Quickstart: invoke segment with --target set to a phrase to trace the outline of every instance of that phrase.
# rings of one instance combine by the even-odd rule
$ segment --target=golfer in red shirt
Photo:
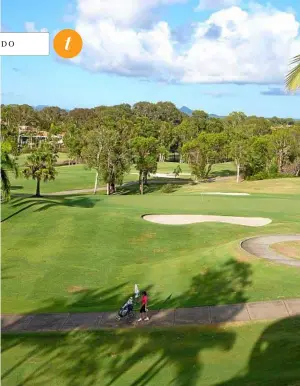
[[[143,320],[148,321],[149,319],[149,318],[147,314],[148,308],[147,310],[148,301],[148,297],[146,291],[143,291],[142,296],[141,302],[140,317],[138,320],[138,321],[142,321],[143,319],[143,314],[146,314],[146,318]]]

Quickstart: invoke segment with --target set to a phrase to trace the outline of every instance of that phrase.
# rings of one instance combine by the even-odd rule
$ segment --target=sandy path
[[[169,225],[181,225],[197,223],[209,222],[213,222],[226,223],[247,226],[255,227],[264,226],[271,223],[273,221],[268,218],[242,217],[221,216],[203,215],[145,215],[142,219],[155,223]]]
[[[271,249],[269,245],[276,243],[290,241],[296,241],[300,240],[300,235],[272,235],[268,236],[254,237],[245,240],[241,242],[241,246],[244,250],[253,255],[257,257],[261,257],[278,263],[292,266],[296,266],[300,268],[300,261],[287,257]]]

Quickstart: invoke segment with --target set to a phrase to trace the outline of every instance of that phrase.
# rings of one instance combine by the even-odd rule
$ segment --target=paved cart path
[[[213,325],[236,322],[247,322],[263,320],[275,320],[297,315],[300,315],[300,298],[296,299],[280,300],[248,303],[229,305],[207,306],[201,307],[168,309],[149,311],[150,320],[147,322],[137,322],[138,314],[137,312],[134,319],[117,321],[115,312],[70,313],[64,313],[15,315],[2,314],[1,319],[2,333],[47,332],[60,332],[71,331],[76,329],[85,330],[99,330],[109,328],[120,328],[153,326],[158,327],[192,325]]]

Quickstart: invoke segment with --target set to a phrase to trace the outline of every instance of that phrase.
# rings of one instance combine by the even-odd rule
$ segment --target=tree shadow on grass
[[[244,371],[245,375],[239,375],[228,381],[218,384],[218,386],[238,386],[242,385],[247,386],[300,386],[300,380],[300,315],[297,315],[277,321],[265,329],[253,347],[246,371]]]
[[[157,309],[162,308],[192,307],[229,304],[244,303],[248,300],[244,290],[251,285],[252,268],[250,264],[239,262],[231,258],[218,268],[209,268],[205,271],[197,275],[192,278],[190,286],[187,291],[176,297],[169,296],[165,299],[159,294],[153,296],[154,300],[152,304]]]
[[[85,312],[109,310],[119,308],[125,303],[132,294],[127,291],[129,282],[124,282],[104,290],[87,288],[73,287],[69,288],[69,297],[63,296],[59,298],[50,298],[46,300],[44,307],[32,312],[34,313],[65,312]]]
[[[191,327],[175,328],[133,329],[84,332],[76,331],[64,334],[54,334],[44,333],[32,335],[26,334],[2,336],[3,371],[2,376],[3,385],[13,384],[17,386],[26,385],[60,384],[70,386],[114,385],[135,386],[144,386],[158,384],[170,384],[178,386],[194,386],[200,383],[201,375],[204,365],[201,354],[208,350],[217,349],[229,353],[235,343],[236,335],[232,329],[226,329]],[[267,327],[254,345],[249,361],[246,375],[239,375],[231,380],[218,384],[218,386],[274,386],[298,386],[300,373],[299,360],[300,339],[299,335],[300,317],[294,316],[274,323]],[[6,356],[10,351],[18,348],[22,349],[12,362],[7,366]],[[20,368],[18,375],[15,379],[13,374]],[[163,382],[161,375],[165,375],[165,383],[156,383]],[[169,373],[174,370],[174,376]]]
[[[172,193],[180,189],[184,185],[191,183],[191,180],[187,179],[183,179],[177,178],[178,179],[162,178],[157,178],[148,180],[148,184],[144,185],[144,195],[147,194],[158,192],[164,193],[166,185],[170,186],[170,191],[166,192],[165,193]],[[117,194],[126,195],[140,195],[140,188],[138,182],[129,182],[131,183],[126,183],[121,186],[117,188]]]
[[[187,326],[183,327],[160,327],[154,328],[146,327],[141,328],[119,329],[91,331],[74,331],[66,333],[22,335],[4,335],[2,346],[3,354],[12,350],[21,350],[21,355],[14,355],[15,359],[10,361],[5,367],[2,378],[8,384],[23,385],[62,384],[70,386],[115,385],[144,386],[157,383],[156,377],[161,378],[165,372],[167,380],[165,384],[171,384],[177,386],[195,386],[199,381],[204,364],[200,354],[207,349],[218,349],[229,352],[235,341],[235,332],[214,327],[204,328]],[[248,301],[244,291],[250,283],[251,270],[248,264],[231,260],[218,269],[213,269],[194,277],[189,289],[174,299],[170,298],[163,306],[167,307],[176,305],[195,304],[199,301],[209,304],[220,304],[232,302]],[[75,308],[104,307],[115,305],[117,311],[129,294],[124,292],[128,283],[124,283],[103,291],[91,290],[77,294],[73,300],[53,299],[36,312],[40,313],[52,309],[70,311]],[[166,298],[166,294],[154,294],[150,285],[150,299],[157,297],[161,299]],[[18,382],[13,381],[16,373],[25,374],[22,378],[18,375]],[[151,305],[158,307],[162,300],[156,303],[151,301]],[[230,317],[234,316],[238,309],[233,309]],[[169,373],[174,370],[174,376]],[[143,360],[143,366],[139,365]],[[20,367],[20,372],[16,371]]]
[[[20,190],[24,188],[23,186],[19,185],[13,185],[12,187],[11,185],[11,189],[10,187],[11,191],[17,190]]]
[[[226,177],[235,176],[236,174],[236,172],[232,170],[227,169],[223,169],[223,170],[211,172],[210,175],[212,177]]]
[[[10,270],[10,272],[14,272],[14,267],[16,266],[12,265],[6,265],[5,268],[2,264],[1,269],[1,280],[12,279],[13,279],[16,277],[8,273]]]
[[[13,213],[0,221],[4,222],[21,213],[33,207],[37,207],[36,212],[40,212],[48,209],[54,207],[61,206],[81,208],[94,208],[96,201],[99,201],[99,198],[95,199],[91,199],[90,197],[80,197],[76,196],[74,197],[70,196],[66,197],[52,198],[50,199],[44,196],[40,198],[33,197],[19,198],[13,199],[8,205],[12,208],[17,210]]]

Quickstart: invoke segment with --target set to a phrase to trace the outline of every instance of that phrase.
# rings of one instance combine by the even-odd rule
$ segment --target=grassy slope
[[[71,197],[36,200],[32,198],[18,198],[3,207],[3,218],[16,213],[2,224],[2,312],[33,312],[74,310],[83,311],[117,309],[132,290],[134,282],[140,284],[141,288],[150,287],[151,307],[190,306],[295,297],[299,296],[300,271],[293,267],[283,266],[248,256],[239,249],[239,241],[248,236],[270,233],[300,233],[300,214],[299,195],[257,195],[246,197],[216,197],[212,196],[152,194],[143,196],[95,196]],[[140,218],[144,213],[188,213],[270,217],[274,222],[266,227],[253,228],[224,224],[207,223],[173,227],[148,223]],[[83,291],[74,294],[74,287]]]
[[[86,386],[90,385],[141,386],[172,385],[179,386],[298,386],[300,377],[300,332],[300,316],[271,323],[257,323],[216,329],[192,328],[140,329],[84,333],[77,332],[66,335],[23,335],[2,337],[2,386],[21,385],[31,385]]]

